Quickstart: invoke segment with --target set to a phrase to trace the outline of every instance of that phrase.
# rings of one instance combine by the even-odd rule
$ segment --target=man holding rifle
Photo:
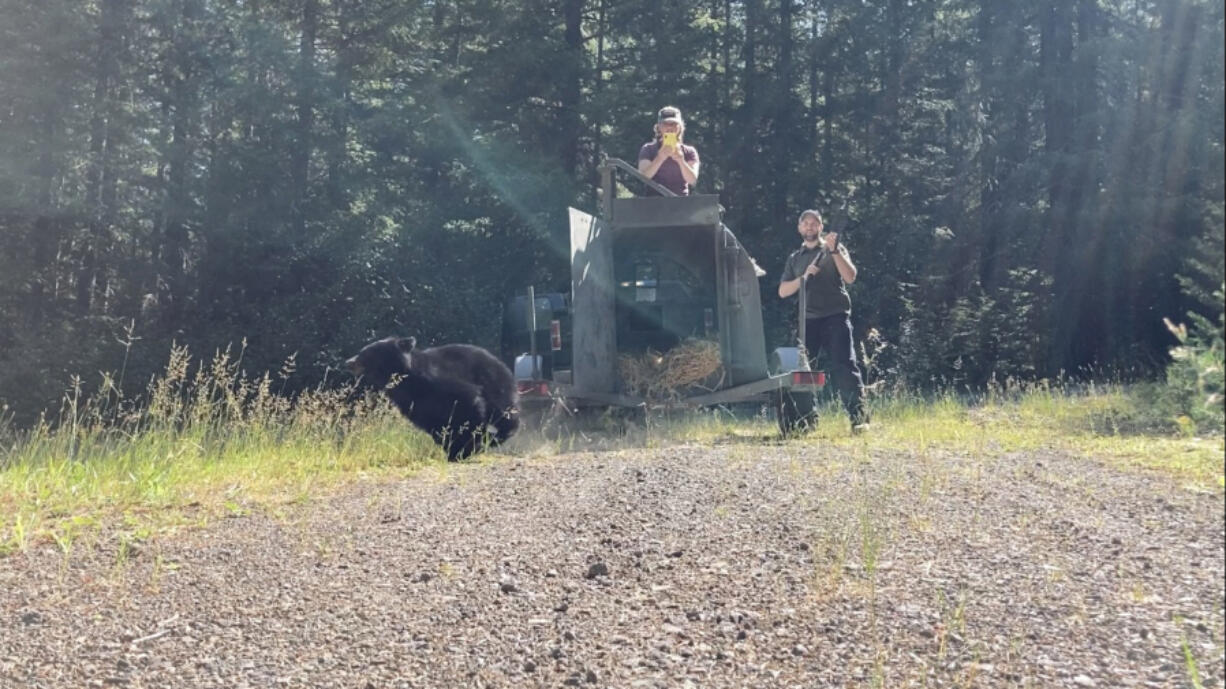
[[[798,221],[798,231],[802,238],[802,246],[787,258],[778,291],[780,298],[792,297],[802,288],[806,289],[805,338],[804,345],[809,356],[816,356],[819,350],[824,348],[831,359],[831,375],[851,420],[853,433],[859,433],[869,428],[869,417],[865,404],[865,393],[861,373],[855,357],[852,326],[850,321],[851,301],[845,286],[856,281],[857,271],[846,248],[838,240],[838,232],[823,233],[823,219],[818,211],[810,209],[802,212]]]

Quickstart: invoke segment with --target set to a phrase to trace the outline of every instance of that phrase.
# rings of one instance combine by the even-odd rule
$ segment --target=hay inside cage
[[[639,356],[623,355],[619,357],[618,368],[625,392],[653,401],[664,401],[677,400],[691,393],[710,391],[716,389],[722,381],[723,375],[721,359],[718,344],[709,340],[688,339],[663,353],[650,350]]]

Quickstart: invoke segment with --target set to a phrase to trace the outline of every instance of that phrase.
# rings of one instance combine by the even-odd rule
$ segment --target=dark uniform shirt
[[[819,271],[806,282],[803,288],[806,289],[806,318],[813,319],[851,311],[851,301],[842,278],[839,274],[833,258],[825,249],[823,244],[819,243],[817,247],[810,249],[804,246],[791,254],[786,261],[781,282],[795,279],[801,276],[809,265],[817,258]],[[847,249],[840,244],[837,250],[847,259]]]

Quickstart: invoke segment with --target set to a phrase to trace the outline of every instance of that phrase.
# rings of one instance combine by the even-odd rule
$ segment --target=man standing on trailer
[[[697,181],[700,164],[697,149],[684,143],[684,122],[678,108],[667,105],[658,111],[657,122],[654,127],[654,139],[642,145],[638,157],[638,169],[641,173],[679,196],[689,196],[691,186]]]
[[[798,222],[798,232],[802,239],[802,246],[791,254],[786,262],[778,290],[781,299],[796,295],[802,287],[806,289],[805,346],[811,358],[824,348],[831,359],[831,374],[851,421],[853,434],[869,429],[869,415],[865,405],[864,385],[855,355],[852,325],[850,320],[851,302],[845,286],[856,281],[858,270],[852,262],[847,248],[838,242],[838,232],[823,232],[824,226],[821,214],[816,210],[809,209],[801,213]]]

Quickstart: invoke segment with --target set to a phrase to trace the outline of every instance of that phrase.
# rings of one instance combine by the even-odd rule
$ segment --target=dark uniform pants
[[[852,327],[849,314],[840,313],[819,318],[806,318],[806,349],[811,361],[815,361],[819,351],[824,349],[831,361],[829,371],[843,404],[853,424],[866,423],[869,419],[864,402],[865,394],[862,376],[855,357]]]

